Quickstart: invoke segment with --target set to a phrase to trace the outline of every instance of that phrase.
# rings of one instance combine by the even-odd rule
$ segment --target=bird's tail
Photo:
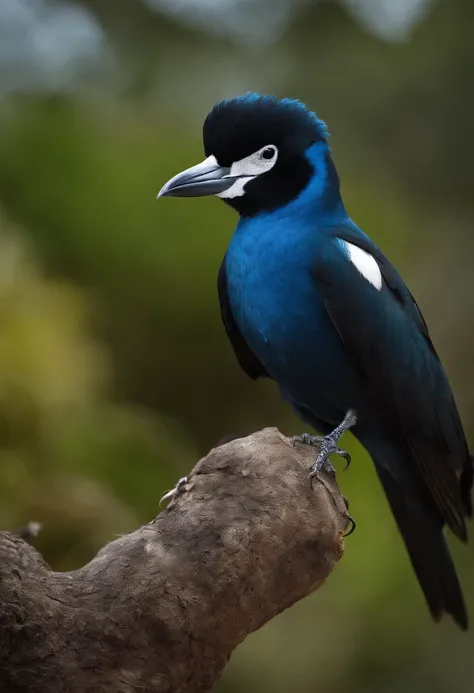
[[[413,566],[433,619],[438,621],[444,612],[451,614],[457,624],[465,631],[468,627],[468,616],[461,588],[443,532],[443,521],[438,511],[422,491],[416,493],[401,482],[385,467],[376,462],[376,468],[410,557]]]

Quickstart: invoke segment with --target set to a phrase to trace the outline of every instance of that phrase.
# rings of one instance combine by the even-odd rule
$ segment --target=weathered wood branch
[[[106,545],[86,566],[66,574],[51,571],[37,551],[16,534],[0,533],[0,689],[13,693],[122,693],[209,692],[236,646],[248,635],[283,610],[321,586],[343,553],[343,532],[348,524],[346,506],[333,477],[325,474],[311,486],[308,471],[316,450],[300,445],[294,446],[275,429],[268,429],[215,448],[195,466],[178,494],[157,518],[141,528]]]

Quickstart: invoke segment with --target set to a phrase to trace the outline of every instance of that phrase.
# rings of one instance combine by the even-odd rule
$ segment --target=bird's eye
[[[268,161],[274,158],[276,153],[276,148],[274,147],[265,147],[260,153],[260,158],[261,158]]]

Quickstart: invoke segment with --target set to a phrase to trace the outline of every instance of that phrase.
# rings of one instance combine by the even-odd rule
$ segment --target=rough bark
[[[68,573],[52,572],[38,553],[18,535],[0,532],[0,689],[12,693],[62,693],[69,692],[122,693],[209,692],[236,646],[248,635],[283,610],[321,586],[343,553],[343,532],[348,524],[346,506],[333,477],[325,473],[311,485],[308,472],[316,450],[298,444],[294,446],[274,428],[216,447],[196,465],[174,499],[151,523],[106,545],[86,566]]]

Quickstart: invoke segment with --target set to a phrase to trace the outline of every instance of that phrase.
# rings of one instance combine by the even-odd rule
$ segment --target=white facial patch
[[[376,261],[371,254],[357,246],[339,238],[339,241],[348,255],[349,259],[363,277],[377,289],[379,292],[382,288],[383,281],[380,269]]]
[[[247,177],[238,178],[231,187],[221,193],[217,193],[216,197],[217,196],[223,199],[229,199],[242,196],[245,194],[245,186],[249,181],[253,180],[256,176],[249,176]]]
[[[258,176],[272,169],[278,158],[278,148],[274,145],[267,145],[251,155],[233,163],[231,167],[229,177],[237,176],[235,183],[228,189],[221,193],[216,194],[219,198],[229,199],[245,195],[245,185]]]

